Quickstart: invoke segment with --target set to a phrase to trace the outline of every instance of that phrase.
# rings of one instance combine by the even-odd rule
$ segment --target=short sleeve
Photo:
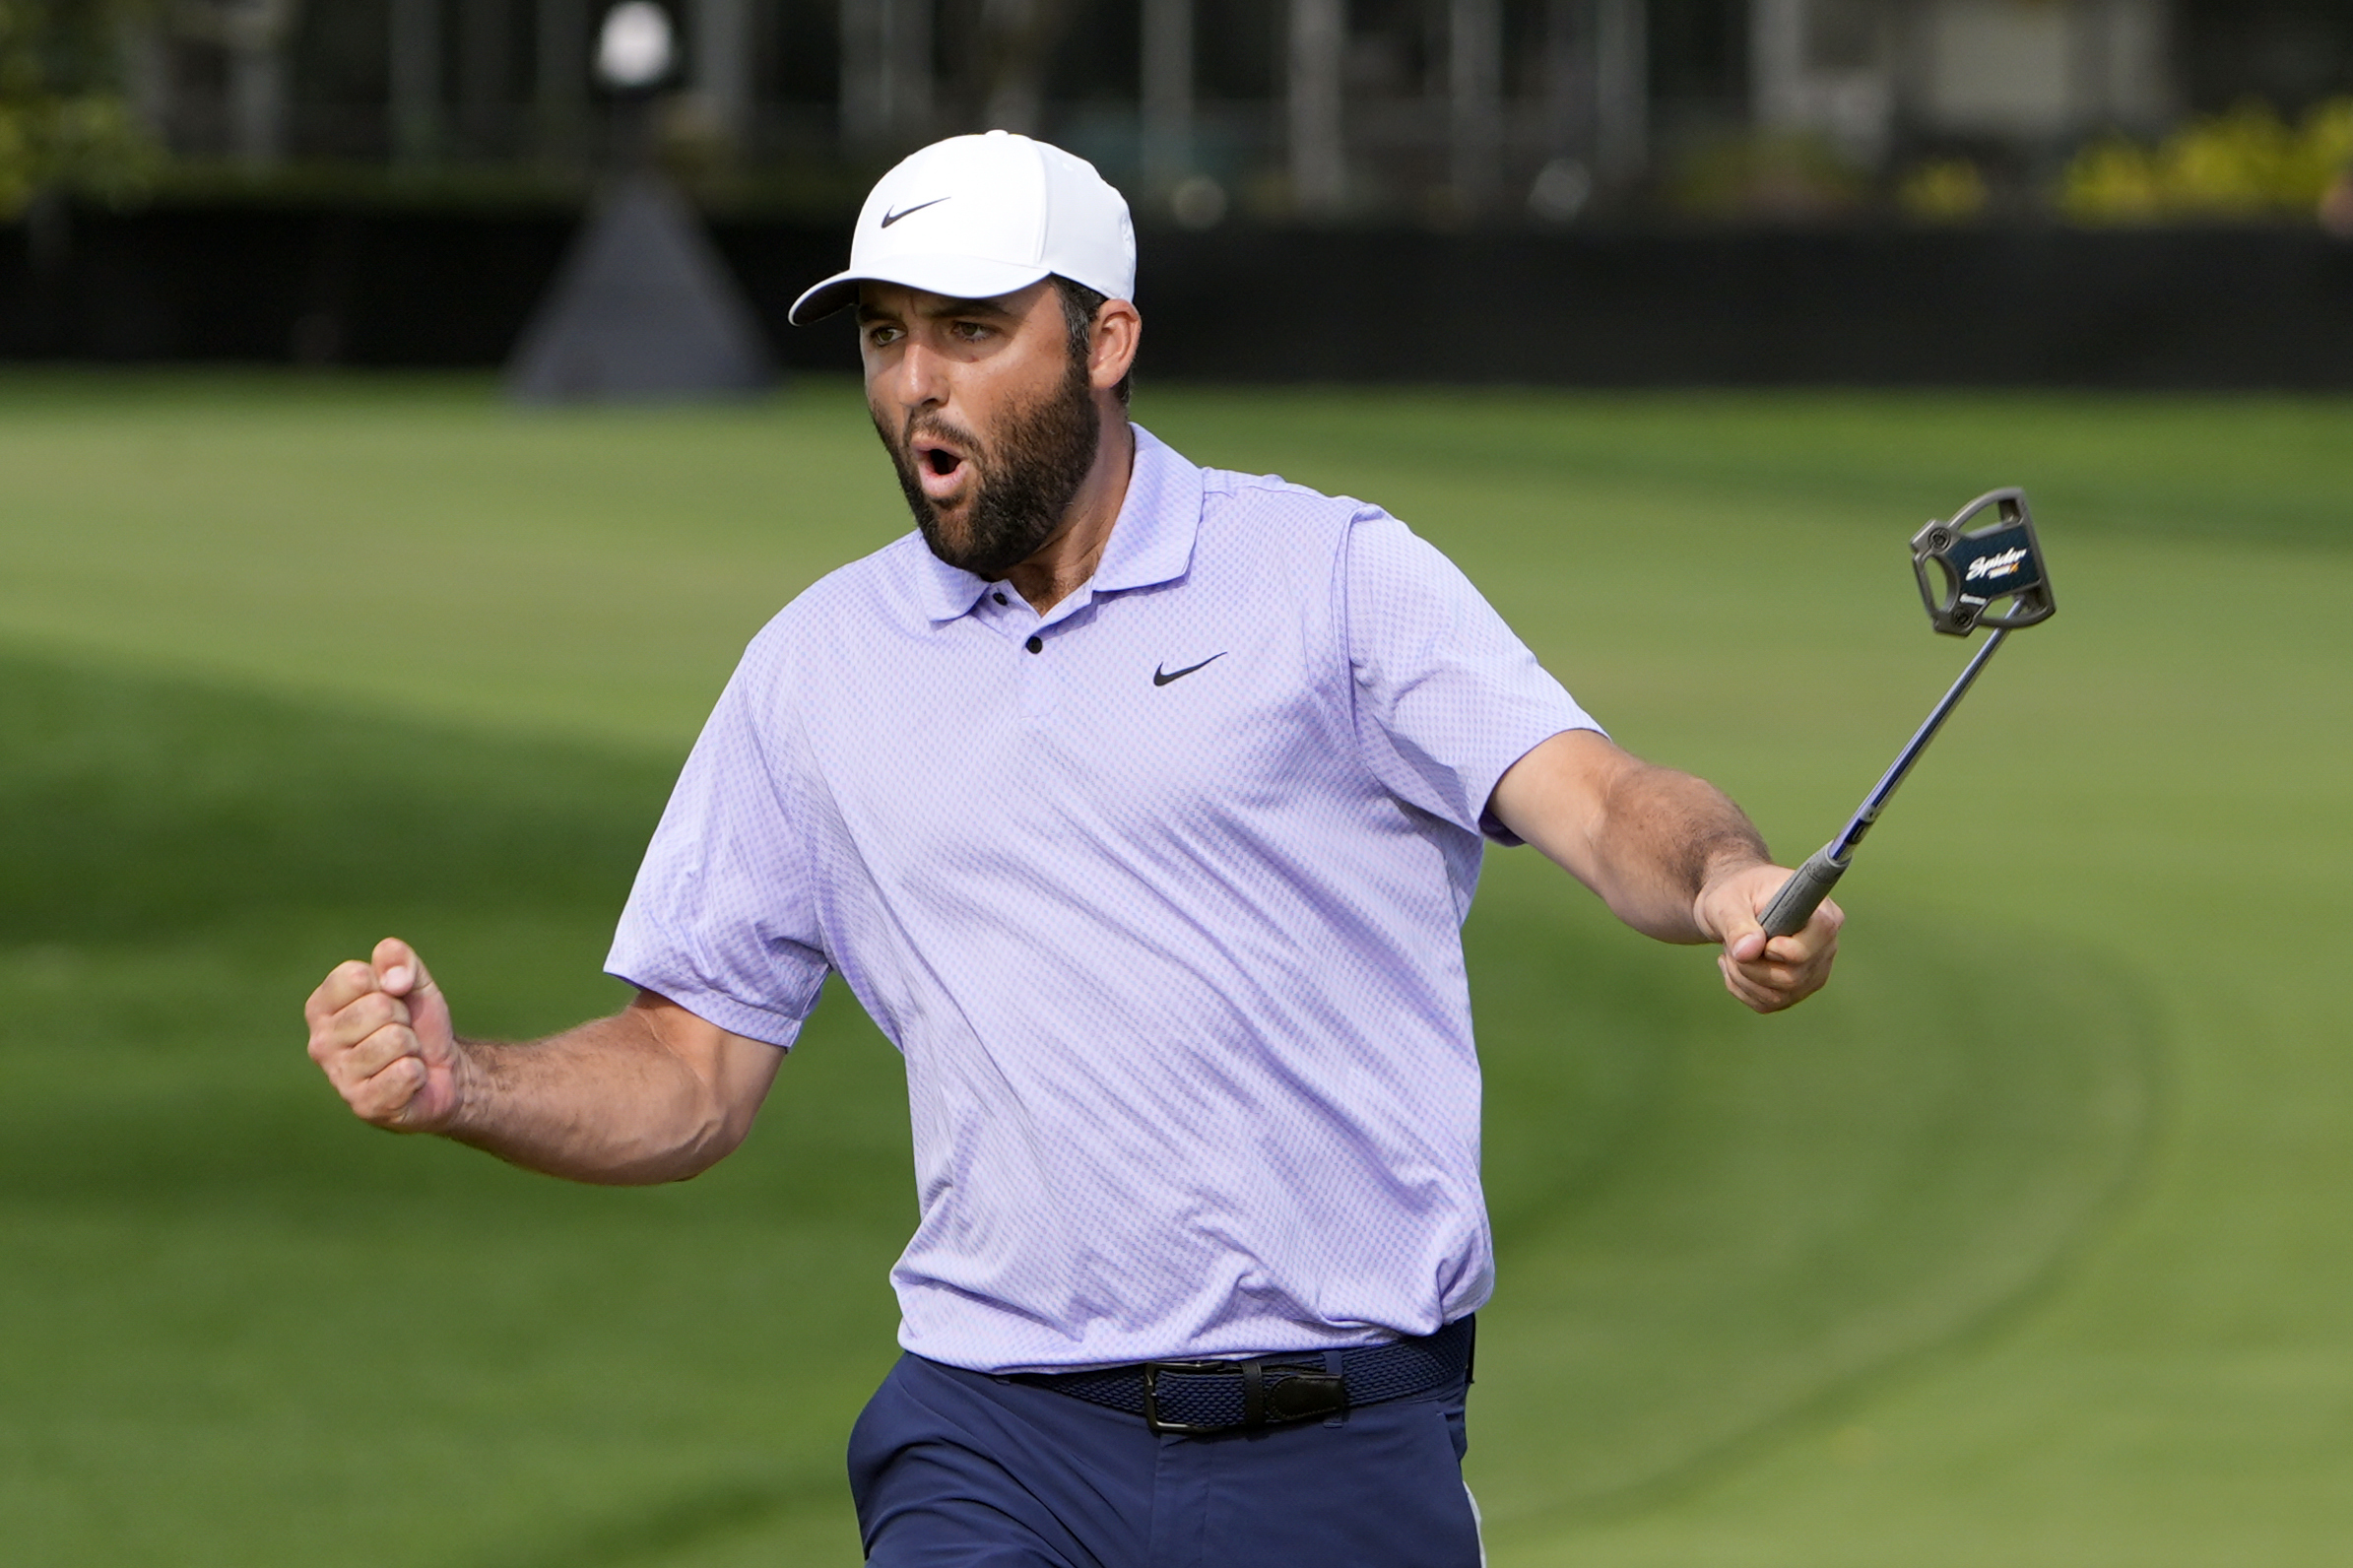
[[[1357,742],[1369,769],[1399,799],[1466,829],[1513,845],[1520,841],[1487,813],[1487,803],[1504,772],[1542,741],[1567,730],[1601,728],[1551,676],[1449,558],[1392,516],[1368,508],[1351,522],[1345,549],[1342,613],[1352,679]]]
[[[729,1031],[788,1049],[817,1004],[828,967],[817,924],[807,846],[789,812],[790,779],[779,775],[771,683],[758,678],[756,643],[720,697],[681,774],[641,865],[606,963],[608,973],[672,1001]]]

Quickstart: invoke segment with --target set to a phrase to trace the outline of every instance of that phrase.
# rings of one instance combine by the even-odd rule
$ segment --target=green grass
[[[1193,455],[1380,499],[1449,549],[1623,742],[1725,782],[1793,858],[1828,832],[1959,663],[1961,646],[1923,631],[1900,546],[1918,520],[2004,481],[2033,490],[2064,613],[2002,655],[1842,889],[1855,919],[1835,989],[1791,1016],[1754,1020],[1718,994],[1705,954],[1643,944],[1528,854],[1496,855],[1469,935],[1489,1090],[1487,1169],[1502,1263],[1472,1419],[1472,1470],[1501,1564],[2323,1564],[2353,1530],[2353,1339],[2343,1332],[2353,1204],[2353,1068],[2342,1059],[2353,621],[2353,407],[2342,402],[1145,392],[1139,417]],[[648,1193],[575,1189],[352,1124],[300,1056],[299,998],[329,964],[391,929],[420,941],[474,1030],[541,1032],[617,1002],[597,962],[669,775],[745,637],[800,585],[903,526],[852,388],[818,383],[764,409],[652,416],[509,414],[472,382],[14,375],[0,386],[0,1535],[11,1563],[689,1564],[854,1561],[840,1440],[892,1351],[885,1270],[912,1217],[897,1061],[843,996],[829,996],[746,1150],[695,1184]]]

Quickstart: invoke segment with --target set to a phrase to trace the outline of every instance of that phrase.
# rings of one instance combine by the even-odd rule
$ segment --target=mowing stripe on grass
[[[96,1509],[107,1477],[135,1468],[163,1507],[104,1531],[70,1507],[32,1536],[59,1554],[138,1555],[188,1535],[236,1542],[220,1560],[301,1562],[376,1512],[366,1481],[387,1452],[445,1502],[441,1521],[341,1561],[434,1561],[464,1541],[553,1528],[595,1497],[603,1561],[650,1560],[700,1541],[818,1528],[846,1505],[824,1465],[891,1339],[882,1270],[908,1227],[903,1090],[889,1054],[843,997],[829,999],[752,1146],[710,1179],[673,1193],[580,1191],[350,1124],[300,1060],[294,1006],[325,962],[397,921],[426,946],[468,1025],[542,1031],[603,1007],[596,952],[657,801],[645,763],[164,683],[140,683],[18,659],[0,668],[0,808],[12,936],[0,972],[17,1004],[0,1038],[0,1204],[29,1289],[0,1292],[0,1325],[38,1353],[8,1382],[6,1405],[49,1440],[24,1459],[46,1500]],[[1492,1102],[1488,1160],[1505,1291],[1489,1314],[1473,1470],[1499,1531],[1651,1488],[1875,1369],[1943,1339],[2027,1287],[2079,1238],[2126,1170],[2148,1116],[2132,1015],[2017,948],[1881,930],[1862,980],[1807,1013],[1763,1025],[1724,1007],[1703,967],[1580,915],[1558,877],[1522,856],[1497,865],[1469,935]],[[770,1450],[812,1456],[766,1484],[676,1489],[686,1459],[733,1471]]]
[[[2119,1568],[2335,1564],[2353,1528],[2342,1260],[2353,1242],[2353,1078],[2342,981],[2353,877],[2353,402],[2097,398],[1232,394],[1145,386],[1140,416],[1194,456],[1367,494],[1449,549],[1621,740],[1728,784],[1784,846],[1819,843],[1955,668],[1960,650],[1922,631],[1901,542],[1923,518],[2003,479],[2027,484],[2068,587],[2068,615],[1995,669],[1841,891],[1856,919],[1833,995],[1782,1021],[1727,1012],[1701,954],[1650,948],[1523,854],[1496,857],[1470,938],[1491,1078],[1488,1162],[1504,1269],[1490,1335],[1526,1353],[1517,1393],[1489,1363],[1471,1452],[1500,1562],[1591,1568]],[[512,419],[479,382],[0,376],[0,633],[46,652],[0,680],[21,701],[0,881],[0,1539],[27,1562],[523,1562],[611,1534],[681,1564],[854,1561],[845,1508],[737,1503],[826,1495],[850,1413],[889,1353],[883,1270],[912,1210],[897,1065],[841,998],[826,1002],[745,1154],[677,1192],[584,1193],[350,1125],[301,1062],[293,1006],[325,966],[399,920],[487,1033],[551,1028],[617,999],[592,969],[659,791],[745,635],[801,583],[905,526],[848,385],[711,417]],[[2175,1089],[2141,1203],[2100,1217],[2148,1091],[2120,1062],[2155,1018]],[[290,706],[154,678],[187,670],[304,699]],[[328,867],[373,879],[346,905],[309,897]],[[1976,1019],[1974,1036],[1923,1030],[1928,1009]]]

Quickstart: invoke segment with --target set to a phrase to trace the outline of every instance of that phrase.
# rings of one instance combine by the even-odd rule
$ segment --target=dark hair
[[[1060,275],[1052,275],[1063,310],[1071,355],[1075,363],[1084,363],[1091,353],[1091,328],[1095,318],[1109,296]],[[1130,402],[1133,375],[1132,369],[1112,390],[1123,406]]]

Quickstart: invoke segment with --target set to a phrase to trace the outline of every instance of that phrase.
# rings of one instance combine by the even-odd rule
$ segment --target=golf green
[[[1834,989],[1791,1015],[1757,1020],[1723,997],[1705,953],[1645,944],[1529,853],[1495,854],[1468,934],[1488,1089],[1487,1174],[1502,1262],[1483,1339],[1471,1466],[1499,1564],[2332,1563],[2349,1529],[2353,1089],[2339,987],[2353,662],[2353,404],[1915,396],[1224,393],[1145,388],[1138,416],[1192,456],[1377,499],[1448,549],[1625,745],[1725,783],[1793,861],[1830,832],[1966,655],[1925,629],[1901,545],[1920,520],[2003,482],[2034,494],[2062,613],[2003,652],[1841,889],[1854,921]],[[0,1534],[13,1563],[854,1563],[840,1440],[893,1350],[885,1271],[913,1216],[898,1064],[845,996],[829,996],[746,1149],[698,1182],[646,1193],[576,1189],[351,1123],[300,1055],[299,1000],[327,965],[394,930],[420,943],[472,1031],[539,1033],[619,1002],[597,963],[667,779],[745,637],[815,575],[901,531],[903,514],[847,382],[734,411],[522,416],[475,382],[22,373],[0,379]]]

